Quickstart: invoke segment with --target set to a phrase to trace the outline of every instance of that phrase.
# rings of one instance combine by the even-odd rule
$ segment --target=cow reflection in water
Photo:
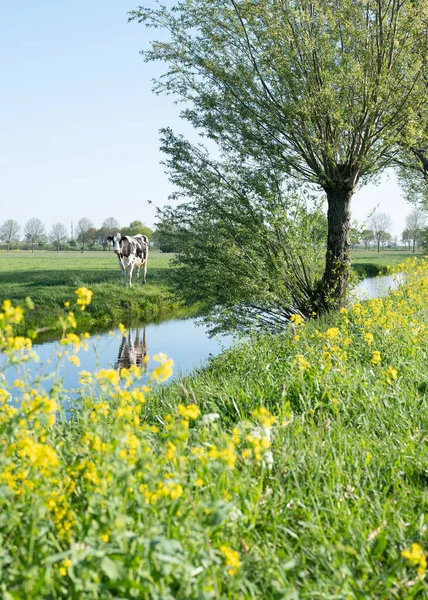
[[[128,330],[127,335],[123,336],[115,366],[119,373],[120,373],[123,368],[128,368],[131,366],[135,366],[139,367],[145,371],[147,370],[147,353],[146,332],[145,328],[142,329]]]

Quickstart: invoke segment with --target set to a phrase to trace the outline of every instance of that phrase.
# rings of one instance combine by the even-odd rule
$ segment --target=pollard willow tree
[[[399,181],[407,200],[428,210],[428,104],[421,105],[410,122],[399,151],[394,157],[394,161]],[[428,99],[428,70],[426,62],[424,66],[422,94]]]
[[[155,83],[155,91],[172,95],[186,103],[181,116],[216,143],[222,155],[233,154],[249,165],[267,161],[275,171],[318,186],[325,192],[328,204],[328,231],[325,269],[319,292],[319,310],[342,304],[346,296],[350,270],[349,232],[351,199],[358,184],[386,167],[423,101],[419,88],[426,50],[425,28],[427,9],[427,0],[318,0],[314,1],[300,0],[183,0],[172,7],[140,8],[132,12],[130,18],[162,31],[162,40],[153,42],[150,49],[142,52],[146,61],[164,61],[169,67]]]

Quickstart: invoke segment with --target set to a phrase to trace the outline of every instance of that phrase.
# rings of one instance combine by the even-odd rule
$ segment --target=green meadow
[[[392,249],[381,250],[379,253],[375,250],[353,249],[351,253],[353,271],[360,277],[369,277],[376,276],[380,273],[385,273],[388,271],[387,267],[394,267],[409,258],[416,256],[420,257],[424,255],[424,252],[418,251],[414,254],[410,251],[399,248],[398,250]]]
[[[134,270],[134,283],[131,289],[123,287],[121,271],[116,257],[113,252],[71,252],[67,253],[47,252],[12,252],[0,254],[0,301],[7,299],[24,306],[26,297],[31,297],[35,307],[33,311],[27,311],[26,325],[35,329],[47,327],[58,329],[58,318],[64,314],[64,303],[70,300],[73,304],[74,292],[78,287],[86,287],[94,291],[94,300],[80,320],[80,327],[90,330],[106,328],[114,324],[160,320],[179,313],[182,309],[178,301],[172,295],[168,288],[168,278],[169,262],[172,255],[155,252],[150,253],[149,257],[146,287],[137,278]]]

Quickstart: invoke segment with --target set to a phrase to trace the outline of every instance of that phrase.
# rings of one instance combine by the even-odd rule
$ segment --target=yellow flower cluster
[[[297,326],[302,324],[303,322],[304,324],[304,319],[301,315],[296,313],[297,314],[293,314],[290,318],[290,321],[295,325]]]
[[[340,337],[340,332],[339,328],[335,327],[333,327],[326,330],[325,335],[326,339],[333,340],[339,337]]]
[[[226,464],[229,468],[234,469],[237,459],[234,442],[229,442],[225,448],[218,448],[215,446],[213,444],[207,454],[208,459],[215,461],[220,461]]]
[[[402,556],[406,558],[411,562],[418,567],[417,571],[418,575],[422,576],[425,572],[427,568],[427,557],[423,551],[422,547],[417,543],[413,543],[410,549],[406,549],[401,552]]]
[[[371,361],[370,361],[372,365],[377,365],[381,364],[381,355],[379,351],[373,351]]]
[[[391,367],[388,368],[388,369],[384,371],[384,374],[386,378],[387,383],[390,385],[392,385],[392,380],[396,380],[397,378],[397,370]]]
[[[240,557],[238,552],[225,545],[221,545],[219,549],[222,554],[223,554],[227,570],[228,575],[232,576],[236,574],[238,570],[241,565]]]
[[[261,463],[262,459],[263,450],[270,448],[271,444],[270,440],[265,436],[251,434],[247,434],[246,439],[252,444],[255,460]],[[252,455],[252,451],[248,452],[248,449],[243,451],[243,458],[247,458]]]
[[[265,428],[270,429],[274,425],[276,421],[276,417],[272,415],[265,407],[259,407],[253,410],[252,414],[258,421],[262,423]]]
[[[49,444],[36,442],[30,436],[26,436],[10,446],[9,453],[16,452],[17,456],[23,459],[27,459],[30,464],[44,475],[48,474],[59,465],[59,460],[56,452]]]
[[[4,331],[6,335],[11,335],[13,330],[13,326],[22,322],[23,316],[23,312],[22,308],[18,306],[15,308],[10,300],[4,300],[1,308],[2,312],[0,312],[0,329]]]
[[[160,363],[152,372],[152,377],[156,382],[161,383],[165,382],[172,376],[173,372],[173,360],[168,358],[164,353],[160,353],[152,357],[155,361]]]
[[[373,343],[374,339],[374,337],[372,333],[368,332],[364,334],[364,338],[368,345],[371,345]]]
[[[303,355],[300,354],[296,356],[294,360],[294,364],[297,365],[300,371],[303,372],[307,371],[310,367],[311,366],[310,364]]]
[[[186,406],[184,406],[180,404],[179,406],[178,404],[178,414],[187,419],[189,419],[196,420],[200,415],[200,408],[195,404],[190,404]]]
[[[92,291],[85,287],[81,287],[74,291],[77,296],[77,303],[80,307],[81,310],[84,311],[86,307],[90,304],[92,299],[93,293]]]

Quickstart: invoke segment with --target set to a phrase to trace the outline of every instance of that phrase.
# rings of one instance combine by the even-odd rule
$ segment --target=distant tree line
[[[358,232],[356,236],[356,243],[363,244],[368,251],[372,246],[376,248],[378,252],[386,246],[389,247],[393,246],[398,247],[399,242],[398,237],[393,238],[390,231],[393,222],[390,216],[385,213],[375,213],[368,222],[367,227]],[[428,247],[428,238],[427,213],[423,210],[415,208],[405,217],[405,228],[401,235],[401,243],[414,252],[418,248],[424,248]]]
[[[58,251],[63,250],[107,250],[109,246],[107,238],[117,232],[127,235],[145,234],[155,246],[160,244],[156,242],[156,233],[141,221],[137,220],[133,221],[127,226],[121,227],[118,221],[113,216],[104,220],[100,228],[96,228],[91,220],[87,218],[82,218],[78,221],[73,233],[61,222],[55,223],[48,232],[42,221],[37,218],[32,218],[27,221],[23,228],[14,219],[9,219],[0,224],[0,241],[7,251],[13,249],[32,250],[54,249]]]

